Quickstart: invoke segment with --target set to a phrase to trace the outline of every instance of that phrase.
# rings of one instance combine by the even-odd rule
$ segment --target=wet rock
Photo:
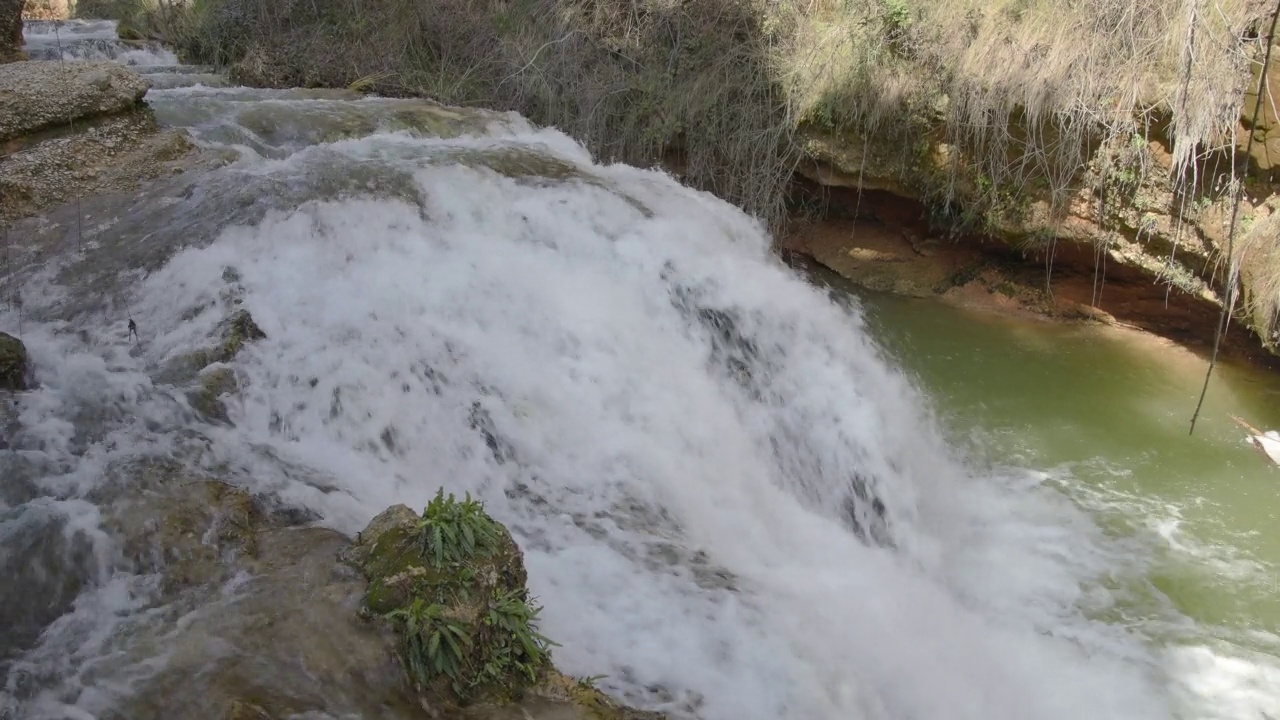
[[[248,311],[238,310],[219,323],[215,334],[218,340],[216,345],[182,355],[170,363],[157,377],[157,381],[172,384],[186,383],[208,366],[217,363],[231,363],[246,343],[267,338],[266,334],[259,328]],[[214,378],[219,394],[231,388],[223,384],[223,378]]]
[[[83,587],[92,580],[96,571],[96,562],[92,542],[85,534],[70,527],[66,516],[49,504],[29,504],[0,514],[0,578],[0,629],[0,671],[19,653],[33,645],[45,627],[69,610]]]
[[[217,422],[229,422],[227,410],[222,397],[239,391],[239,385],[234,371],[228,367],[220,367],[201,374],[197,388],[187,394],[188,401],[195,410],[205,418]]]
[[[24,60],[25,56],[22,51],[23,39],[23,29],[22,16],[24,4],[23,0],[0,0],[0,63],[7,63]]]
[[[103,528],[118,539],[121,553],[134,572],[160,575],[161,598],[169,598],[188,589],[215,586],[253,565],[259,557],[259,537],[269,530],[290,527],[309,520],[283,508],[270,497],[251,493],[247,489],[223,480],[193,473],[176,461],[152,460],[115,468],[91,499],[103,508]]]
[[[105,62],[88,62],[62,63],[51,61],[28,61],[0,66],[0,141],[29,134],[39,130],[97,116],[124,112],[136,108],[147,91],[147,83],[139,74],[117,63]]]
[[[220,324],[219,329],[219,334],[223,339],[215,357],[217,362],[230,362],[238,353],[245,343],[266,338],[266,334],[260,329],[247,310],[238,310]]]
[[[479,672],[472,663],[496,648],[518,658],[525,651],[481,618],[511,619],[495,608],[495,595],[525,603],[525,571],[519,549],[503,526],[490,520],[492,533],[473,536],[475,552],[464,561],[433,562],[437,547],[423,544],[419,524],[423,517],[443,519],[440,513],[420,515],[404,505],[392,506],[371,521],[354,544],[341,534],[323,528],[286,526],[281,513],[271,514],[260,497],[209,481],[191,481],[176,464],[157,463],[121,476],[120,483],[131,481],[150,499],[113,516],[126,537],[126,547],[180,549],[176,561],[165,554],[163,570],[188,583],[184,597],[203,592],[201,601],[184,605],[181,622],[150,628],[119,661],[122,673],[162,651],[167,659],[162,669],[134,686],[134,693],[103,720],[169,718],[179,706],[188,720],[271,720],[286,717],[360,717],[367,720],[411,720],[425,717],[464,717],[478,720],[659,720],[662,715],[638,712],[615,704],[589,684],[558,674],[547,659],[537,666],[537,672],[504,679],[472,690],[466,707],[459,707],[456,689],[440,684],[408,683],[405,623],[386,617],[396,611],[420,612],[423,630],[444,622],[466,628],[468,672]],[[438,497],[433,507],[445,511],[445,525],[456,522],[467,508],[479,508]],[[158,521],[142,536],[130,529],[150,515]],[[462,543],[464,536],[443,531],[443,536]]]
[[[293,717],[357,717],[374,720],[421,718],[423,713],[406,693],[385,629],[358,618],[365,585],[359,574],[336,561],[337,553],[349,543],[341,534],[321,528],[268,529],[258,537],[256,558],[239,564],[240,579],[224,588],[213,602],[203,603],[185,617],[181,625],[153,638],[154,647],[135,647],[140,657],[163,651],[167,657],[164,669],[138,686],[136,692],[110,717],[133,720],[168,719],[179,706],[188,720],[238,720]]]
[[[20,391],[27,389],[28,358],[25,346],[20,340],[10,335],[0,332],[0,390]]]
[[[74,133],[68,128],[13,142],[17,149],[0,158],[0,219],[13,219],[30,216],[63,203],[102,193],[125,193],[136,189],[141,182],[183,170],[194,148],[185,130],[159,129],[150,113],[138,111],[77,124]]]

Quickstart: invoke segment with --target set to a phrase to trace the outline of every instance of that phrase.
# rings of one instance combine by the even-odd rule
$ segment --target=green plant
[[[477,683],[493,682],[499,683],[512,674],[520,675],[531,682],[536,681],[538,673],[549,659],[549,648],[556,644],[537,631],[536,622],[540,609],[527,600],[523,591],[496,593],[489,600],[487,610],[481,622],[484,634],[489,638],[487,660],[478,674]]]
[[[459,502],[451,492],[446,498],[442,487],[426,507],[416,527],[422,555],[430,560],[438,570],[449,564],[462,563],[478,555],[496,551],[500,544],[502,535],[499,525],[484,512],[482,503],[472,499],[469,493]]]
[[[441,674],[448,677],[455,691],[462,696],[464,688],[462,679],[472,639],[464,625],[445,616],[447,607],[438,603],[428,604],[419,597],[408,606],[388,613],[386,618],[401,627],[403,632],[403,656],[407,673],[418,687],[424,687]]]
[[[597,683],[609,676],[603,675],[594,675],[592,676],[588,676],[576,678],[576,682],[579,688],[586,690],[597,690]]]

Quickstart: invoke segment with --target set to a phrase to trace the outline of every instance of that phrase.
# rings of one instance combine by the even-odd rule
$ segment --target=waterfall
[[[350,535],[391,503],[420,507],[440,488],[479,497],[521,544],[559,665],[636,704],[682,717],[905,720],[1137,720],[1172,716],[1158,657],[1138,637],[1079,611],[1079,595],[1117,560],[1090,519],[1030,473],[973,469],[944,441],[925,397],[870,338],[858,303],[830,295],[775,259],[765,229],[733,207],[654,170],[598,163],[570,138],[512,115],[427,108],[417,101],[354,98],[344,93],[214,87],[179,67],[147,95],[160,119],[187,127],[206,148],[236,156],[226,167],[161,180],[125,206],[97,207],[91,248],[23,266],[24,334],[40,387],[15,401],[0,540],[43,532],[34,561],[62,564],[64,607],[8,666],[11,717],[102,717],[145,679],[146,667],[113,663],[138,627],[164,622],[152,578],[128,561],[103,519],[103,505],[132,491],[117,470],[141,458],[162,456],[274,495]],[[170,368],[210,339],[231,310],[247,310],[266,335],[229,362],[240,385],[221,424],[198,417]],[[70,230],[45,227],[32,236],[56,247]],[[88,24],[77,42],[102,43],[102,25]],[[0,312],[0,330],[16,328],[16,310]]]

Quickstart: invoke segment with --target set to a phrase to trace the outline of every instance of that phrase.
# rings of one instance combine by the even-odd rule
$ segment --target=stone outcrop
[[[137,108],[148,88],[144,79],[135,72],[119,64],[108,62],[81,62],[64,64],[53,61],[33,61],[0,66],[0,142],[54,127],[67,125],[73,121],[124,112]]]
[[[158,672],[135,685],[133,693],[108,717],[141,720],[170,717],[179,706],[189,720],[269,720],[314,715],[391,720],[448,717],[488,720],[662,720],[662,715],[621,707],[593,687],[555,671],[541,639],[530,649],[504,627],[530,623],[522,555],[507,530],[483,513],[480,504],[439,497],[422,516],[401,504],[379,514],[353,542],[337,532],[308,525],[308,517],[290,512],[273,499],[215,479],[194,477],[174,463],[150,463],[123,473],[119,484],[134,497],[110,503],[106,521],[139,571],[160,573],[165,602],[184,613],[181,623],[156,627],[119,661],[123,669],[162,648],[167,661]],[[416,665],[415,653],[437,652],[457,642],[456,665]],[[469,540],[457,531],[462,521],[483,532]],[[430,634],[451,627],[451,634],[431,645]],[[424,528],[440,531],[424,538]]]
[[[143,181],[183,169],[194,147],[185,131],[159,128],[142,100],[148,88],[146,81],[130,68],[111,62],[85,62],[27,61],[0,66],[0,220],[6,221],[28,216],[91,194],[128,192]]]
[[[27,386],[27,377],[29,372],[27,351],[23,343],[18,339],[5,333],[0,332],[0,390],[25,390]]]
[[[1230,199],[1228,195],[1185,197],[1176,190],[1170,148],[1161,137],[1135,138],[1100,146],[1080,176],[1054,201],[1047,188],[1028,185],[998,195],[979,177],[951,172],[952,167],[971,167],[942,138],[923,138],[913,153],[810,126],[801,134],[808,159],[797,167],[804,180],[823,189],[809,192],[827,208],[828,219],[852,211],[844,233],[800,227],[790,246],[846,277],[874,289],[913,294],[944,294],[981,277],[994,302],[977,304],[1010,304],[1056,317],[1104,319],[1138,327],[1196,346],[1212,343],[1222,303],[1220,267],[1227,255]],[[1254,332],[1254,338],[1229,338],[1235,354],[1271,364],[1280,344],[1276,326],[1276,286],[1280,279],[1280,264],[1264,262],[1259,248],[1270,247],[1259,228],[1271,212],[1266,203],[1244,200],[1234,249],[1251,248],[1241,282],[1247,303],[1237,305],[1240,322]],[[954,222],[962,231],[949,235],[930,226],[927,217],[946,211],[957,217],[934,217],[943,226]],[[939,208],[936,190],[943,186],[953,197],[950,207]],[[1249,197],[1267,196],[1274,189],[1250,188]],[[1105,292],[1096,297],[1096,277],[1105,279]],[[1270,167],[1258,162],[1255,172]]]
[[[9,63],[25,59],[22,49],[23,41],[23,18],[24,0],[0,0],[0,63]]]
[[[13,219],[33,215],[51,207],[93,194],[127,192],[143,181],[182,170],[186,166],[184,160],[194,148],[185,131],[158,128],[153,117],[146,110],[136,110],[124,114],[108,116],[77,124],[74,132],[68,127],[11,142],[12,153],[0,157],[0,219]]]

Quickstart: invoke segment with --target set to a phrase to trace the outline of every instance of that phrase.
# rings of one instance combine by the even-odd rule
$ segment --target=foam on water
[[[202,442],[201,460],[318,513],[325,524],[351,534],[391,503],[422,506],[438,487],[479,496],[520,541],[559,666],[573,675],[606,675],[603,687],[646,706],[710,720],[745,718],[947,720],[1211,718],[1267,710],[1273,666],[1185,644],[1159,650],[1121,625],[1097,618],[1117,602],[1104,577],[1143,575],[1143,555],[1108,538],[1047,474],[1000,468],[970,469],[940,436],[925,399],[869,339],[858,308],[835,302],[776,261],[760,225],[710,195],[689,191],[661,173],[598,164],[564,135],[508,117],[480,137],[445,141],[383,133],[306,148],[288,142],[275,160],[256,152],[197,183],[260,183],[265,192],[292,192],[326,172],[353,176],[372,166],[408,176],[413,198],[342,197],[269,212],[260,223],[227,228],[209,245],[184,249],[148,278],[121,278],[130,306],[66,316],[76,297],[51,268],[25,280],[25,330],[42,387],[21,397],[20,453],[47,471],[38,483],[82,532],[93,533],[103,560],[91,588],[9,675],[10,708],[28,718],[94,717],[110,707],[132,678],[95,668],[127,639],[126,626],[150,621],[149,579],[120,572],[88,499],[114,461],[177,449],[193,434]],[[208,341],[230,296],[249,311],[269,337],[245,347],[233,364],[243,389],[228,407],[234,428],[198,424],[178,389],[159,384],[147,372]],[[509,177],[475,161],[515,149],[572,171]],[[218,102],[248,91],[184,88],[159,94],[162,102]],[[122,326],[131,315],[143,331],[138,350]],[[7,307],[0,329],[15,330],[18,314]]]
[[[438,486],[478,494],[521,541],[560,664],[571,673],[609,675],[604,685],[641,703],[710,718],[1156,718],[1170,715],[1152,659],[1126,634],[1084,618],[1073,608],[1079,582],[1107,566],[1088,519],[1022,478],[972,477],[941,442],[917,392],[882,358],[858,318],[773,260],[763,230],[731,207],[652,172],[590,165],[581,149],[556,132],[517,130],[504,140],[458,140],[453,145],[482,152],[500,143],[536,149],[580,168],[587,181],[517,180],[483,168],[412,165],[424,206],[374,199],[314,203],[226,233],[207,248],[187,250],[137,286],[132,314],[146,331],[146,362],[158,363],[202,340],[220,316],[208,311],[234,276],[234,291],[269,336],[235,361],[245,389],[231,410],[236,428],[214,432],[214,452],[266,488],[320,512],[327,523],[351,533],[390,503],[423,504]],[[343,142],[259,164],[253,173],[299,173],[324,152],[410,163],[388,148],[441,143],[398,135]],[[266,457],[315,468],[328,487],[296,481]]]

